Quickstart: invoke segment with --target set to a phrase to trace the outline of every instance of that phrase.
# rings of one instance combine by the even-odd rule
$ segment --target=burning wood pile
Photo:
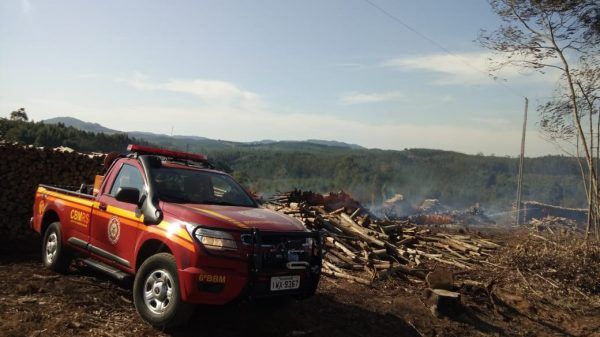
[[[326,275],[347,279],[364,284],[371,284],[376,280],[399,274],[409,278],[423,280],[434,265],[444,265],[449,268],[467,270],[481,263],[486,263],[487,258],[500,246],[490,241],[470,235],[435,232],[430,228],[415,225],[407,220],[380,220],[345,193],[333,193],[323,195],[311,192],[294,191],[274,196],[266,205],[269,208],[295,217],[303,221],[309,229],[322,231],[324,235],[325,255],[322,272]]]
[[[448,225],[452,224],[475,225],[484,225],[495,224],[495,222],[485,214],[484,210],[478,203],[468,208],[460,210],[455,210],[448,206],[443,204],[437,199],[425,199],[419,205],[413,206],[408,203],[401,194],[397,194],[393,197],[384,201],[381,207],[375,209],[377,212],[387,219],[398,220],[408,220],[412,223],[420,225]]]

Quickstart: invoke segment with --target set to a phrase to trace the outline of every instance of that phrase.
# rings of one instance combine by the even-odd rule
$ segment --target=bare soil
[[[315,296],[305,301],[241,302],[225,306],[199,306],[188,325],[180,329],[169,331],[159,331],[141,320],[136,313],[133,305],[130,284],[120,284],[84,267],[74,266],[68,274],[61,275],[45,270],[41,264],[41,257],[35,253],[17,253],[13,250],[0,251],[0,336],[11,336],[260,336],[540,336],[600,336],[600,295],[587,292],[582,287],[574,287],[569,279],[564,283],[548,274],[557,268],[542,266],[534,270],[511,264],[521,261],[529,261],[522,255],[515,256],[524,245],[531,246],[531,237],[525,232],[512,231],[492,235],[493,239],[505,245],[489,266],[456,274],[457,284],[466,279],[480,282],[486,286],[464,286],[457,288],[461,295],[462,308],[448,317],[435,317],[425,303],[422,294],[426,284],[403,277],[379,281],[372,287],[341,280],[324,277]]]

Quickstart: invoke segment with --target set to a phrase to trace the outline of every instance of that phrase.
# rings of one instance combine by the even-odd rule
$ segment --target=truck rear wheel
[[[67,248],[62,245],[60,222],[55,222],[50,224],[44,235],[42,246],[42,254],[44,266],[56,272],[63,273],[67,271],[72,260]]]
[[[154,326],[164,328],[169,328],[184,324],[193,312],[193,305],[182,301],[181,296],[176,262],[174,256],[168,253],[159,253],[148,258],[140,267],[135,277],[134,283],[133,294],[135,307],[142,318]]]

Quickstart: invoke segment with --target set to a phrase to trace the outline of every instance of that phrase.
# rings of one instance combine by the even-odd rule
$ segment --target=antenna
[[[523,126],[520,157],[517,184],[517,192],[516,215],[516,224],[518,227],[521,223],[521,203],[523,183],[524,156],[525,148],[526,127],[527,123],[528,102],[528,98],[525,96],[525,105]]]

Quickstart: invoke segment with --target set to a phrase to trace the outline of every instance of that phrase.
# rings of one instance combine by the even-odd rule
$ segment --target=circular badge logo
[[[108,238],[111,244],[115,245],[118,241],[120,236],[120,222],[118,217],[114,216],[109,220],[107,228],[108,236]]]

